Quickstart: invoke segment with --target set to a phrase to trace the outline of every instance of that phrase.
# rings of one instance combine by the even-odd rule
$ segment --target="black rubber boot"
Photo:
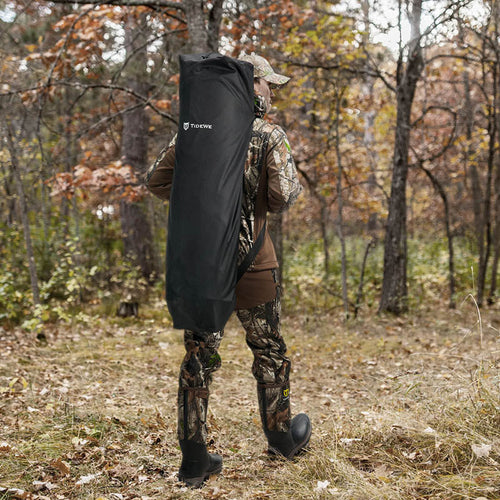
[[[306,414],[302,413],[295,416],[290,423],[290,429],[288,432],[266,431],[265,433],[268,439],[269,446],[268,450],[271,455],[280,455],[290,460],[299,453],[304,450],[308,443],[312,432],[312,426],[309,418]]]
[[[219,474],[222,469],[222,457],[217,454],[212,454],[208,453],[205,444],[198,443],[190,440],[181,440],[180,445],[183,457],[178,476],[179,481],[183,482],[188,486],[192,488],[197,488],[201,487],[204,481],[208,479],[211,475]]]

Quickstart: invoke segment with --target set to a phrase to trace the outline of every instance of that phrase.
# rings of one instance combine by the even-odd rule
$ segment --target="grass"
[[[223,365],[214,377],[209,414],[210,448],[224,455],[223,476],[211,479],[204,488],[195,492],[182,487],[176,478],[180,455],[176,439],[176,406],[177,370],[184,352],[180,334],[154,310],[145,309],[142,319],[133,321],[94,317],[88,324],[54,325],[47,329],[48,344],[39,344],[28,334],[19,330],[0,331],[0,498],[67,499],[341,499],[500,499],[500,343],[498,309],[483,310],[481,325],[474,305],[466,300],[456,312],[437,305],[402,318],[367,315],[343,324],[336,316],[319,312],[284,317],[283,330],[292,360],[292,413],[307,411],[314,424],[310,452],[292,463],[269,458],[259,422],[254,381],[250,372],[252,357],[236,318],[230,319],[221,350]]]

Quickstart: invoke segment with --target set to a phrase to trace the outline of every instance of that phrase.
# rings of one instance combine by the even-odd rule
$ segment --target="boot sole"
[[[222,464],[212,470],[208,471],[201,476],[193,477],[187,477],[180,473],[178,475],[178,480],[185,483],[188,487],[193,488],[200,488],[203,484],[210,476],[220,474],[222,470]]]

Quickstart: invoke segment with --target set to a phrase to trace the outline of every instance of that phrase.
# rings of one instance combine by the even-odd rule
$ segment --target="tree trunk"
[[[209,12],[208,19],[208,47],[210,51],[217,52],[219,44],[220,26],[222,21],[223,9],[223,0],[214,0],[212,3],[212,7]]]
[[[360,274],[359,284],[356,296],[356,301],[354,307],[354,317],[356,318],[358,314],[361,304],[363,298],[364,278],[368,256],[371,249],[375,247],[377,241],[375,237],[372,237],[365,248]]]
[[[362,114],[364,125],[363,144],[368,154],[370,173],[368,177],[367,190],[370,196],[373,196],[377,188],[376,181],[376,170],[378,162],[378,155],[374,147],[375,141],[373,132],[375,128],[376,111],[372,110],[364,110]],[[370,0],[360,0],[363,17],[363,24],[362,43],[364,47],[369,47],[370,43],[370,32],[371,28],[370,11]],[[374,102],[374,89],[375,77],[369,75],[369,64],[367,60],[366,69],[366,74],[362,75],[362,82],[361,89],[362,95],[370,98],[370,102]],[[368,232],[373,233],[377,230],[378,224],[378,213],[374,211],[369,214],[368,219],[367,228]]]
[[[492,240],[491,203],[493,176],[496,152],[496,141],[497,137],[496,124],[496,111],[494,103],[490,110],[488,129],[489,141],[489,145],[487,165],[487,174],[485,195],[483,202],[484,206],[483,211],[483,233],[480,240],[484,240],[484,254],[479,268],[478,279],[478,292],[477,301],[479,306],[483,306],[488,264],[491,253]],[[493,67],[493,104],[496,100],[496,86],[497,82],[496,73],[496,66]]]
[[[64,159],[64,169],[67,174],[71,175],[73,171],[73,166],[78,163],[75,148],[76,141],[71,129],[73,117],[71,111],[72,102],[71,101],[71,88],[64,89],[63,99],[60,100],[60,116],[65,116],[60,125],[61,129],[60,133],[64,140],[64,148],[65,152]],[[61,215],[63,223],[62,228],[64,240],[71,237],[71,226],[70,222],[71,216],[71,208],[72,200],[65,197],[61,199]]]
[[[328,209],[325,198],[318,193],[318,197],[320,202],[320,226],[323,243],[324,257],[324,263],[325,277],[328,277],[329,273],[330,264],[330,257],[328,235]]]
[[[384,246],[384,267],[382,293],[379,310],[399,314],[407,311],[407,232],[406,223],[407,217],[406,194],[406,187],[408,168],[409,127],[410,104],[404,91],[398,97],[398,103],[395,150],[393,162],[393,170],[389,209]]]
[[[384,247],[384,266],[382,290],[379,312],[391,312],[395,314],[400,314],[408,311],[407,270],[407,218],[406,191],[411,123],[411,111],[417,83],[420,78],[423,67],[423,60],[420,36],[420,24],[422,0],[415,0],[412,5],[412,10],[409,15],[412,32],[407,63],[404,67],[402,50],[400,53],[398,62],[396,95],[397,101],[397,112],[395,138],[395,149],[393,159],[393,173]]]
[[[150,224],[142,203],[124,200],[120,204],[120,215],[125,255],[130,258],[140,267],[142,276],[148,279],[152,279],[156,270],[155,265],[154,247]],[[122,160],[124,164],[131,166],[138,177],[141,179],[147,168],[147,155],[149,122],[144,106],[138,106],[123,114],[122,149]],[[127,87],[140,95],[147,96],[149,92],[149,84],[142,80],[147,76],[146,69],[147,55],[146,51],[147,29],[145,18],[136,19],[131,16],[128,21],[125,32],[126,52],[129,63],[127,69]],[[135,97],[130,99],[136,101]]]
[[[454,259],[453,235],[451,227],[451,218],[448,199],[446,192],[443,186],[430,170],[421,165],[421,168],[431,181],[433,185],[443,202],[444,208],[444,217],[445,227],[448,245],[448,250],[449,256],[448,260],[449,282],[449,290],[450,294],[449,303],[449,308],[453,310],[456,306],[455,299],[455,292],[456,284],[455,280]]]
[[[205,25],[204,8],[204,2],[200,0],[185,0],[184,3],[186,16],[186,20],[189,34],[189,38],[190,50],[194,53],[201,53],[208,52],[209,49],[208,44],[208,33]]]
[[[334,123],[335,133],[335,147],[337,162],[337,184],[336,188],[337,192],[337,232],[341,246],[341,272],[342,296],[344,309],[345,319],[349,319],[349,308],[347,282],[347,271],[346,248],[343,226],[343,208],[342,185],[343,170],[342,163],[342,158],[340,148],[340,135],[339,126],[341,106],[341,102],[343,98],[344,90],[343,88],[341,92],[336,92],[335,125]]]
[[[487,121],[488,150],[485,180],[481,177],[475,162],[471,162],[468,171],[471,181],[474,218],[474,230],[477,247],[478,259],[477,288],[477,306],[482,306],[484,302],[488,264],[494,243],[493,226],[491,214],[494,176],[497,154],[497,146],[499,123],[499,95],[498,91],[499,79],[498,49],[494,51],[497,44],[497,36],[490,36],[493,21],[494,35],[498,34],[497,25],[498,10],[496,1],[490,4],[492,14],[480,37],[483,57],[481,61],[482,75],[481,87],[484,91],[487,98],[484,108]],[[469,77],[467,71],[464,71],[464,80],[465,108],[464,110],[468,144],[467,157],[470,156],[473,120],[474,114],[471,104]],[[492,44],[494,44],[493,53],[496,59],[491,60],[488,56]],[[496,212],[496,205],[492,208]],[[492,293],[490,288],[490,298]]]
[[[474,164],[471,164],[471,171],[477,244],[478,245],[479,263],[477,283],[477,302],[479,307],[483,306],[488,264],[491,253],[492,239],[491,202],[493,183],[493,177],[496,153],[497,127],[497,113],[496,109],[497,93],[497,66],[494,64],[491,71],[492,77],[492,100],[487,109],[488,126],[487,130],[489,143],[487,162],[486,183],[484,193],[482,197],[479,174]],[[485,77],[490,73],[489,71],[482,76]]]
[[[463,112],[466,130],[467,146],[464,157],[464,168],[471,180],[472,198],[472,202],[474,218],[474,231],[477,244],[477,248],[479,259],[479,267],[481,267],[484,256],[484,241],[482,236],[483,232],[483,221],[481,203],[483,196],[479,175],[475,162],[468,162],[472,155],[471,149],[473,125],[474,111],[471,98],[469,74],[467,69],[463,72],[464,94],[464,108]],[[475,288],[475,281],[473,285]]]
[[[488,299],[488,304],[491,305],[495,303],[497,284],[497,277],[500,258],[500,192],[496,198],[496,208],[495,212],[496,224],[493,238],[494,252],[491,273],[490,289]],[[498,179],[499,175],[497,175],[496,188],[498,194],[500,187],[500,182]],[[500,171],[500,166],[497,164],[497,172]]]
[[[204,1],[198,0],[185,0],[183,3],[185,8],[186,18],[189,33],[190,47],[192,52],[197,53],[216,52],[218,49],[220,27],[223,11],[223,0],[214,0],[211,5],[208,11],[208,18],[205,10],[209,7]]]
[[[493,259],[492,263],[490,287],[488,299],[488,304],[492,305],[495,301],[497,285],[497,276],[500,257],[500,158],[497,154],[496,165],[496,170],[494,188],[495,193],[494,210],[494,226],[492,243],[493,249]],[[497,142],[500,142],[500,112],[497,115]]]
[[[13,138],[12,133],[9,126],[7,126],[7,140],[8,148],[11,160],[11,166],[16,185],[19,202],[19,209],[24,231],[24,235],[30,275],[30,279],[34,306],[40,305],[40,298],[37,271],[31,236],[31,231],[28,216],[28,209],[18,161]]]
[[[7,214],[6,220],[7,226],[11,227],[13,225],[16,218],[15,216],[16,210],[15,194],[14,193],[16,187],[12,185],[13,183],[13,179],[11,174],[5,169],[3,164],[0,165],[3,175],[5,196],[3,198],[5,205],[5,210],[2,205],[2,211],[6,210]]]
[[[488,304],[492,305],[495,301],[497,284],[497,276],[500,257],[500,158],[497,153],[495,165],[496,171],[495,175],[494,190],[495,194],[494,201],[494,223],[492,244],[493,248],[493,259],[491,273],[490,289],[488,299]],[[494,86],[497,89],[500,82],[500,48],[498,43],[499,35],[499,26],[500,10],[499,2],[493,2],[492,15],[494,22],[494,36],[496,52],[495,53],[496,57],[495,62],[497,70],[497,81]],[[496,97],[494,104],[497,111],[496,116],[496,126],[497,142],[500,142],[500,114],[498,111],[500,107],[500,96],[496,89]]]

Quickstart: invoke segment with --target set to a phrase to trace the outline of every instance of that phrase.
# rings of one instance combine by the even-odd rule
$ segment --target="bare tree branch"
[[[142,105],[146,105],[149,107],[159,115],[171,121],[172,123],[177,124],[178,122],[173,116],[157,108],[153,103],[151,97],[146,97],[129,88],[114,84],[86,84],[78,82],[59,81],[57,82],[51,82],[48,86],[45,84],[37,86],[5,93],[0,93],[0,98],[10,96],[17,95],[26,92],[47,90],[52,87],[58,87],[56,86],[79,88],[83,90],[96,89],[114,90],[121,91],[133,96],[141,101]]]
[[[389,90],[395,93],[396,91],[396,87],[390,83],[385,74],[380,70],[378,65],[373,62],[372,54],[368,51],[364,49],[364,53],[370,63],[364,73],[362,73],[363,75],[378,78],[382,81]],[[389,76],[394,78],[394,75],[386,74]]]
[[[304,68],[312,69],[335,70],[342,70],[343,72],[355,75],[364,75],[368,76],[377,77],[381,76],[381,72],[377,71],[372,68],[368,70],[360,67],[347,67],[339,63],[328,64],[326,63],[312,63],[300,61],[290,61],[289,59],[281,58],[277,57],[277,59],[290,65],[299,67]]]
[[[165,8],[177,10],[185,13],[185,7],[182,2],[177,2],[165,0],[50,0],[50,3],[58,4],[71,5],[112,5],[124,7],[143,6],[153,8],[159,8],[163,9]]]
[[[452,109],[448,106],[438,105],[431,105],[423,109],[421,115],[412,122],[411,125],[412,129],[421,121],[423,120],[426,115],[430,112],[435,110],[439,110],[444,111],[450,114],[454,117],[454,125],[455,127],[457,121],[456,119],[457,113]]]
[[[147,39],[144,43],[138,46],[127,55],[120,68],[116,70],[111,79],[114,83],[117,79],[125,69],[129,62],[135,55],[146,47],[150,46],[152,43],[160,39],[165,38],[168,36],[175,35],[181,33],[187,32],[189,30],[186,28],[179,28],[181,29],[172,30]]]
[[[427,112],[433,109],[440,109],[449,113],[453,116],[453,127],[448,139],[448,140],[438,152],[426,158],[421,158],[418,154],[414,147],[410,146],[412,151],[417,159],[417,163],[420,168],[424,169],[422,165],[427,162],[431,163],[440,157],[444,155],[449,148],[453,145],[456,136],[457,122],[457,113],[449,108],[442,106],[430,106],[424,110],[421,116],[416,120],[412,126],[416,124],[418,121],[422,120]],[[415,166],[414,164],[409,166]]]

